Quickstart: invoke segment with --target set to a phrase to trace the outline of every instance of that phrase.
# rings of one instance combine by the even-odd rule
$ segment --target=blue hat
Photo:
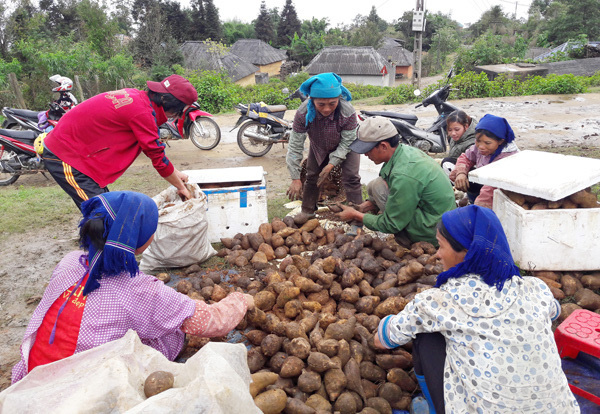
[[[499,138],[504,140],[508,143],[514,141],[515,135],[507,120],[504,118],[489,114],[485,114],[478,123],[476,127],[476,131],[486,130],[491,132]]]
[[[82,240],[82,246],[89,251],[89,275],[83,294],[86,295],[100,286],[98,280],[105,276],[112,276],[127,272],[133,277],[138,273],[139,269],[135,256],[135,250],[144,245],[156,231],[158,222],[158,209],[155,202],[149,197],[143,194],[129,191],[119,191],[117,192],[110,192],[96,196],[82,203],[83,218],[79,226],[83,226],[88,220],[99,218],[103,220],[104,226],[105,245],[102,249],[98,249],[88,240]]]
[[[449,211],[442,215],[442,222],[450,236],[467,250],[463,261],[444,272],[440,273],[437,278],[436,287],[443,285],[449,278],[457,278],[470,273],[478,274],[487,285],[494,286],[501,291],[506,280],[516,275],[520,277],[520,272],[512,257],[507,239],[501,224],[495,213],[490,209],[474,205],[464,207]]]
[[[334,98],[341,97],[348,101],[352,101],[351,93],[343,86],[341,77],[334,73],[330,72],[328,73],[321,73],[310,78],[301,84],[300,89],[302,93],[310,98]],[[307,103],[307,112],[305,125],[313,121],[316,115],[316,110],[311,99]]]

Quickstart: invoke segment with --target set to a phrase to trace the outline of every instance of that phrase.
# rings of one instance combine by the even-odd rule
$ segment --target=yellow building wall
[[[242,86],[256,85],[255,84],[255,78],[254,74],[251,74],[235,82],[235,84]]]
[[[268,73],[270,77],[272,76],[276,76],[280,74],[280,69],[283,62],[284,61],[280,61],[265,65],[259,66],[260,72],[267,73]]]

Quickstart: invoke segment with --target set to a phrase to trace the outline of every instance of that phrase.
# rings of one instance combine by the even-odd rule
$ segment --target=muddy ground
[[[66,253],[77,248],[76,229],[78,218],[77,211],[74,206],[70,224],[35,229],[32,221],[32,230],[9,238],[1,237],[0,249],[0,391],[10,385],[10,371],[19,358],[19,346],[28,321],[55,265]],[[562,96],[538,96],[464,100],[452,102],[471,115],[479,118],[488,112],[507,118],[515,131],[520,149],[536,149],[550,147],[580,147],[584,151],[597,151],[600,147],[600,93]],[[268,197],[283,197],[290,181],[285,163],[286,146],[277,145],[264,157],[252,158],[243,154],[236,144],[236,131],[229,133],[238,117],[234,113],[215,117],[223,132],[222,142],[214,149],[209,151],[199,151],[188,141],[172,142],[167,152],[170,159],[181,170],[190,169],[219,168],[262,165],[266,172]],[[124,175],[134,184],[129,188],[153,196],[167,186],[153,170],[147,158],[142,155]],[[355,105],[355,109],[385,110],[417,114],[419,118],[418,126],[429,126],[436,116],[434,108],[414,108],[414,105],[370,106]],[[39,175],[21,177],[16,184],[26,186],[54,186],[53,181],[48,181]],[[287,119],[293,119],[293,110],[286,114]],[[0,187],[0,198],[6,189]]]

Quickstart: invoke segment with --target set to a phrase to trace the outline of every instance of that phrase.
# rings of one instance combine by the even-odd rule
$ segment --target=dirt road
[[[4,238],[0,245],[0,391],[10,385],[10,370],[19,358],[19,346],[27,323],[37,303],[36,298],[41,295],[56,263],[68,252],[77,248],[76,237],[77,214],[75,210],[69,225],[38,228],[9,239]],[[464,100],[453,102],[469,114],[478,118],[489,112],[507,118],[515,131],[517,137],[516,141],[521,149],[533,149],[544,147],[576,146],[593,149],[600,149],[600,94],[562,96],[538,96]],[[189,141],[173,142],[167,152],[169,157],[179,169],[219,168],[262,165],[267,173],[266,179],[269,198],[283,196],[290,181],[285,162],[286,147],[274,146],[270,153],[261,158],[252,158],[243,154],[236,144],[236,131],[229,132],[237,119],[237,115],[229,114],[215,117],[223,132],[222,142],[212,151],[199,151]],[[142,155],[124,175],[136,183],[131,189],[154,195],[167,186],[153,170],[148,160]],[[412,105],[364,107],[356,104],[355,109],[386,110],[417,114],[419,118],[418,126],[429,126],[436,116],[434,108],[416,108]],[[55,185],[53,181],[46,181],[41,175],[21,177],[16,184],[26,186],[44,186]],[[285,118],[293,119],[293,110]],[[5,189],[0,188],[0,197]]]

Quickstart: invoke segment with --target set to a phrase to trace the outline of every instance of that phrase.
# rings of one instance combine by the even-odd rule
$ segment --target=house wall
[[[242,86],[247,86],[256,84],[255,83],[255,78],[254,73],[253,73],[235,82],[235,84]]]
[[[344,83],[352,83],[364,85],[383,86],[390,86],[390,78],[393,83],[394,78],[394,74],[390,75],[389,73],[386,75],[341,75]]]
[[[281,66],[283,62],[284,61],[280,61],[265,65],[259,66],[260,72],[267,73],[271,76],[275,76],[279,75]]]
[[[402,74],[404,78],[412,78],[413,71],[413,67],[411,66],[397,66],[396,69],[396,74]]]

